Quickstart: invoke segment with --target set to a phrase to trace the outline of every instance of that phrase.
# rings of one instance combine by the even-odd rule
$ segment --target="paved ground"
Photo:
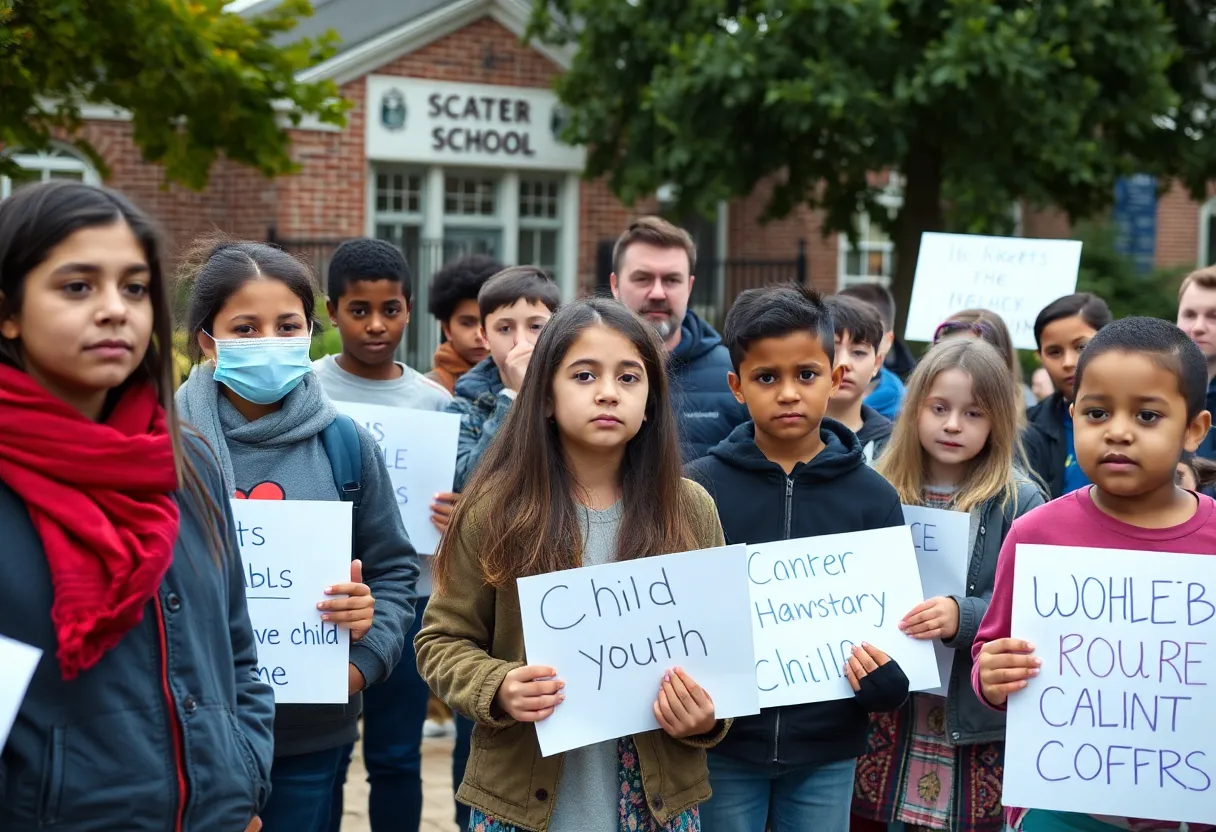
[[[424,804],[421,832],[457,832],[454,816],[450,763],[453,740],[450,736],[423,740],[423,778]],[[369,832],[370,828],[367,816],[367,799],[368,789],[361,753],[361,747],[357,746],[351,765],[345,791],[345,812],[341,832]]]

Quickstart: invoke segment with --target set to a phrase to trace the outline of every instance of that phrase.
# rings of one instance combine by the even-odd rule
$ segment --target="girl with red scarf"
[[[258,826],[257,814],[268,798],[274,695],[259,679],[234,530],[215,455],[202,439],[179,429],[173,402],[172,330],[158,235],[147,217],[116,192],[53,180],[25,188],[0,204],[0,568],[0,634],[43,651],[0,760],[0,829],[21,832],[52,826],[83,832],[94,830],[236,832]]]

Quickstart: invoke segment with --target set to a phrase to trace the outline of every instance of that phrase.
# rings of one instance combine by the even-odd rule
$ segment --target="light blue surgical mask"
[[[242,398],[255,404],[268,405],[278,402],[291,392],[310,371],[311,337],[264,337],[258,338],[216,339],[216,366],[214,378]]]

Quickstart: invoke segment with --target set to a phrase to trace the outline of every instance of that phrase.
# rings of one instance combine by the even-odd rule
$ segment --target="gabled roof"
[[[331,29],[341,38],[340,50],[344,51],[357,46],[377,36],[417,19],[426,13],[450,4],[451,0],[313,0],[314,16],[300,20],[296,29],[275,39],[280,44],[289,43],[301,37],[316,37]],[[258,0],[240,10],[245,17],[254,17],[278,5],[279,0]]]
[[[332,29],[339,37],[338,53],[329,60],[300,74],[300,80],[332,79],[340,84],[359,78],[403,55],[416,50],[457,30],[482,17],[490,16],[520,37],[526,29],[531,7],[525,0],[313,0],[315,15],[301,20],[294,31],[275,39],[281,43],[289,43],[302,37],[316,37]],[[239,0],[229,7],[248,17],[256,16],[278,5],[279,0]],[[533,42],[532,47],[562,67],[569,66],[569,52]]]

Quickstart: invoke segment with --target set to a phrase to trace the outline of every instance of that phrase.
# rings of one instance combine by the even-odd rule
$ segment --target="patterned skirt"
[[[920,827],[951,832],[1002,832],[1005,826],[1000,798],[1003,767],[1003,743],[964,746],[951,745],[946,734],[946,700],[942,697],[916,693],[897,711],[872,715],[867,752],[858,761],[853,802],[853,814],[885,823],[900,822]]]
[[[623,737],[618,741],[619,777],[620,795],[618,803],[619,817],[619,829],[623,832],[700,832],[699,809],[695,807],[685,811],[665,824],[659,824],[652,816],[647,806],[642,783],[642,774],[635,745],[632,737]],[[517,828],[473,809],[470,818],[470,832],[518,832]]]

